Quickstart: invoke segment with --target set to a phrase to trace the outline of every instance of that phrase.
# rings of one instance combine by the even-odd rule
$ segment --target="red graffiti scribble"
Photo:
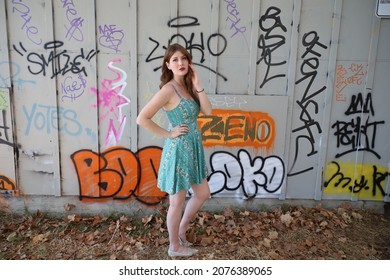
[[[342,93],[345,88],[350,85],[362,85],[363,80],[367,73],[367,66],[362,64],[358,64],[352,63],[350,67],[346,68],[342,65],[337,65],[336,70],[336,83],[335,87],[336,95],[336,101],[347,101],[346,96]]]
[[[78,176],[81,200],[96,199],[105,199],[109,198],[122,200],[129,199],[134,196],[140,201],[146,204],[151,205],[159,203],[166,193],[160,191],[157,187],[157,173],[162,149],[158,147],[148,147],[140,150],[136,155],[126,148],[120,147],[113,147],[100,154],[96,153],[91,150],[79,150],[70,156],[73,162]]]

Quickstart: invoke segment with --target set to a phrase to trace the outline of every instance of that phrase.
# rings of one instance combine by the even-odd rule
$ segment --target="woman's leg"
[[[203,204],[210,196],[210,191],[208,183],[206,179],[204,179],[201,184],[192,186],[193,194],[189,200],[186,206],[183,216],[181,220],[179,229],[178,234],[184,242],[186,239],[186,232],[192,219]]]
[[[167,214],[167,227],[169,235],[170,249],[171,251],[180,252],[184,252],[185,250],[179,243],[178,239],[179,227],[182,216],[183,208],[186,196],[186,191],[183,190],[173,195],[169,195],[169,201],[170,203]]]

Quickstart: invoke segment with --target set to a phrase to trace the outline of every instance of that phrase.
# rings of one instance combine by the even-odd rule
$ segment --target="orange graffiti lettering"
[[[126,148],[118,147],[108,148],[104,153],[99,154],[89,150],[81,150],[71,155],[78,177],[80,192],[80,199],[99,199],[110,198],[123,200],[128,199],[134,196],[139,200],[147,204],[156,204],[166,195],[157,188],[157,172],[161,155],[161,148],[155,147],[150,147],[140,150],[137,156]]]
[[[267,113],[236,110],[230,110],[216,109],[212,111],[211,116],[200,116],[198,119],[198,123],[201,130],[204,146],[213,146],[217,145],[234,146],[241,146],[271,149],[275,140],[275,126],[274,121]]]
[[[149,148],[138,150],[137,156],[139,160],[142,173],[139,184],[139,188],[137,189],[136,194],[137,199],[147,204],[155,204],[161,201],[162,197],[166,196],[166,193],[161,191],[157,187],[157,175],[159,168],[162,150],[158,147],[147,147]]]
[[[12,191],[16,190],[16,186],[15,182],[6,176],[0,174],[0,190],[5,190]]]

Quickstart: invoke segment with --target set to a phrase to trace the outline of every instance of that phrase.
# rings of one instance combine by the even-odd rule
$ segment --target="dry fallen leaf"
[[[7,236],[7,241],[12,242],[17,240],[18,236],[16,232],[13,232]]]
[[[154,216],[152,215],[147,216],[142,218],[142,223],[145,225],[149,224],[152,220]]]
[[[287,226],[288,227],[291,223],[293,219],[289,213],[285,213],[287,214],[284,214],[280,216],[281,222]]]
[[[266,247],[267,248],[271,248],[271,240],[267,238],[264,238],[262,242],[262,245]]]
[[[33,243],[44,242],[48,240],[48,236],[50,235],[49,231],[48,233],[35,235],[32,239],[32,241]]]
[[[351,213],[351,214],[354,219],[359,220],[359,221],[363,219],[363,216],[361,214],[354,212]]]
[[[268,252],[268,254],[271,258],[275,260],[279,260],[282,259],[280,255],[276,252],[275,251],[272,251]]]
[[[272,240],[273,240],[277,239],[279,234],[278,233],[277,231],[272,231],[270,232],[269,233],[268,238]]]
[[[224,214],[222,214],[226,217],[232,218],[234,217],[234,213],[231,208],[227,208],[224,210]]]
[[[340,237],[338,240],[342,243],[346,243],[347,242],[347,238],[345,237]]]
[[[66,211],[70,211],[75,208],[75,205],[67,203],[64,205],[64,210]]]
[[[77,215],[73,214],[74,215],[68,215],[68,220],[71,222],[79,222],[81,219],[81,217]]]
[[[211,236],[206,237],[202,236],[201,239],[200,245],[201,244],[203,246],[207,246],[213,244],[214,238],[215,237]]]
[[[216,220],[222,223],[226,222],[225,221],[225,216],[223,215],[216,215],[215,213],[214,217]]]

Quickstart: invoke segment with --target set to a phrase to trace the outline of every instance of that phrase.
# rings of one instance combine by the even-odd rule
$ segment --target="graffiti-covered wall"
[[[84,203],[96,202],[102,205],[119,200],[130,204],[135,200],[147,205],[159,203],[165,196],[156,186],[156,177],[164,140],[137,126],[136,115],[158,89],[162,59],[166,47],[173,42],[181,43],[189,50],[213,106],[212,116],[199,116],[198,122],[201,130],[207,158],[212,197],[220,199],[228,198],[242,201],[263,199],[329,201],[366,201],[382,203],[390,200],[389,170],[390,166],[390,115],[387,108],[390,103],[390,19],[376,17],[376,1],[372,0],[141,0],[0,0],[0,202],[9,206],[13,200],[27,200],[34,197],[50,197],[52,202],[65,197]],[[162,111],[153,118],[160,126],[167,127],[167,119]]]

